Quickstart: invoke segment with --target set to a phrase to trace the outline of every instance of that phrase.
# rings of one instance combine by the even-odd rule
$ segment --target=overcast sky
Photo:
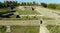
[[[60,3],[60,0],[16,0],[14,1],[23,2],[33,2],[31,1],[40,2],[51,3]],[[3,1],[4,0],[0,0],[2,3]]]

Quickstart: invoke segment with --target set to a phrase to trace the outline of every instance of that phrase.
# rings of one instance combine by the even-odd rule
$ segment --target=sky
[[[40,3],[38,2],[50,3],[60,3],[60,0],[16,0],[14,1],[23,2],[30,2],[34,1]],[[2,3],[3,1],[4,0],[0,0]]]

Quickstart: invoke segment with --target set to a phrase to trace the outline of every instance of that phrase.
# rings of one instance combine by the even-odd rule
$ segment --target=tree
[[[30,4],[31,3],[27,2],[27,5],[30,6]]]
[[[60,10],[60,4],[57,4],[56,9],[59,10]]]
[[[3,1],[5,2],[0,2],[0,8],[5,8],[13,6],[19,6],[19,3],[16,1]]]
[[[35,1],[33,1],[33,5],[36,5]]]
[[[2,3],[0,1],[0,9],[2,7]]]
[[[45,3],[41,3],[41,7],[42,6],[46,8],[47,6],[47,4]]]
[[[56,9],[56,4],[48,4],[48,8],[55,9]]]

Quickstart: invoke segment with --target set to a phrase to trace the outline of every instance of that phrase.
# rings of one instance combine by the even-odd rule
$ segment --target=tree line
[[[17,1],[3,1],[5,2],[0,2],[0,8],[4,8],[17,6],[42,6],[46,8],[55,9],[59,9],[60,11],[60,4],[51,4],[43,3],[39,4],[34,1],[32,2],[22,2],[18,3]]]
[[[32,2],[22,2],[18,3],[17,1],[3,1],[5,2],[0,2],[0,8],[4,8],[14,6],[30,6],[37,5],[39,4],[34,1]]]
[[[32,2],[19,2],[21,3],[20,6],[35,6],[40,5],[34,1]]]
[[[60,4],[54,4],[50,3],[50,4],[45,3],[41,3],[41,7],[42,6],[45,8],[55,9],[60,10]]]
[[[0,2],[0,8],[12,7],[13,6],[18,6],[20,4],[16,1],[3,1],[5,2]]]

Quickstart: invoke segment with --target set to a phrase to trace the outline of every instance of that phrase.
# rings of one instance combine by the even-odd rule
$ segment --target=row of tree
[[[20,2],[20,6],[29,6],[40,5],[34,1],[32,2]]]
[[[5,2],[0,2],[0,8],[12,7],[13,6],[18,6],[20,4],[16,1],[3,1]]]
[[[45,7],[45,8],[56,9],[60,10],[60,4],[53,4],[41,3],[41,6]]]
[[[39,4],[34,1],[32,2],[23,2],[19,3],[16,1],[3,1],[5,2],[0,2],[0,8],[4,8],[8,7],[19,6],[19,5],[22,6],[31,6],[36,5],[40,5],[46,8],[56,9],[60,9],[60,4],[51,4],[43,3]]]
[[[0,2],[0,8],[4,8],[14,6],[20,6],[18,5],[23,6],[28,6],[39,5],[39,4],[34,1],[32,2],[22,2],[18,3],[17,1],[3,1],[5,2]]]

